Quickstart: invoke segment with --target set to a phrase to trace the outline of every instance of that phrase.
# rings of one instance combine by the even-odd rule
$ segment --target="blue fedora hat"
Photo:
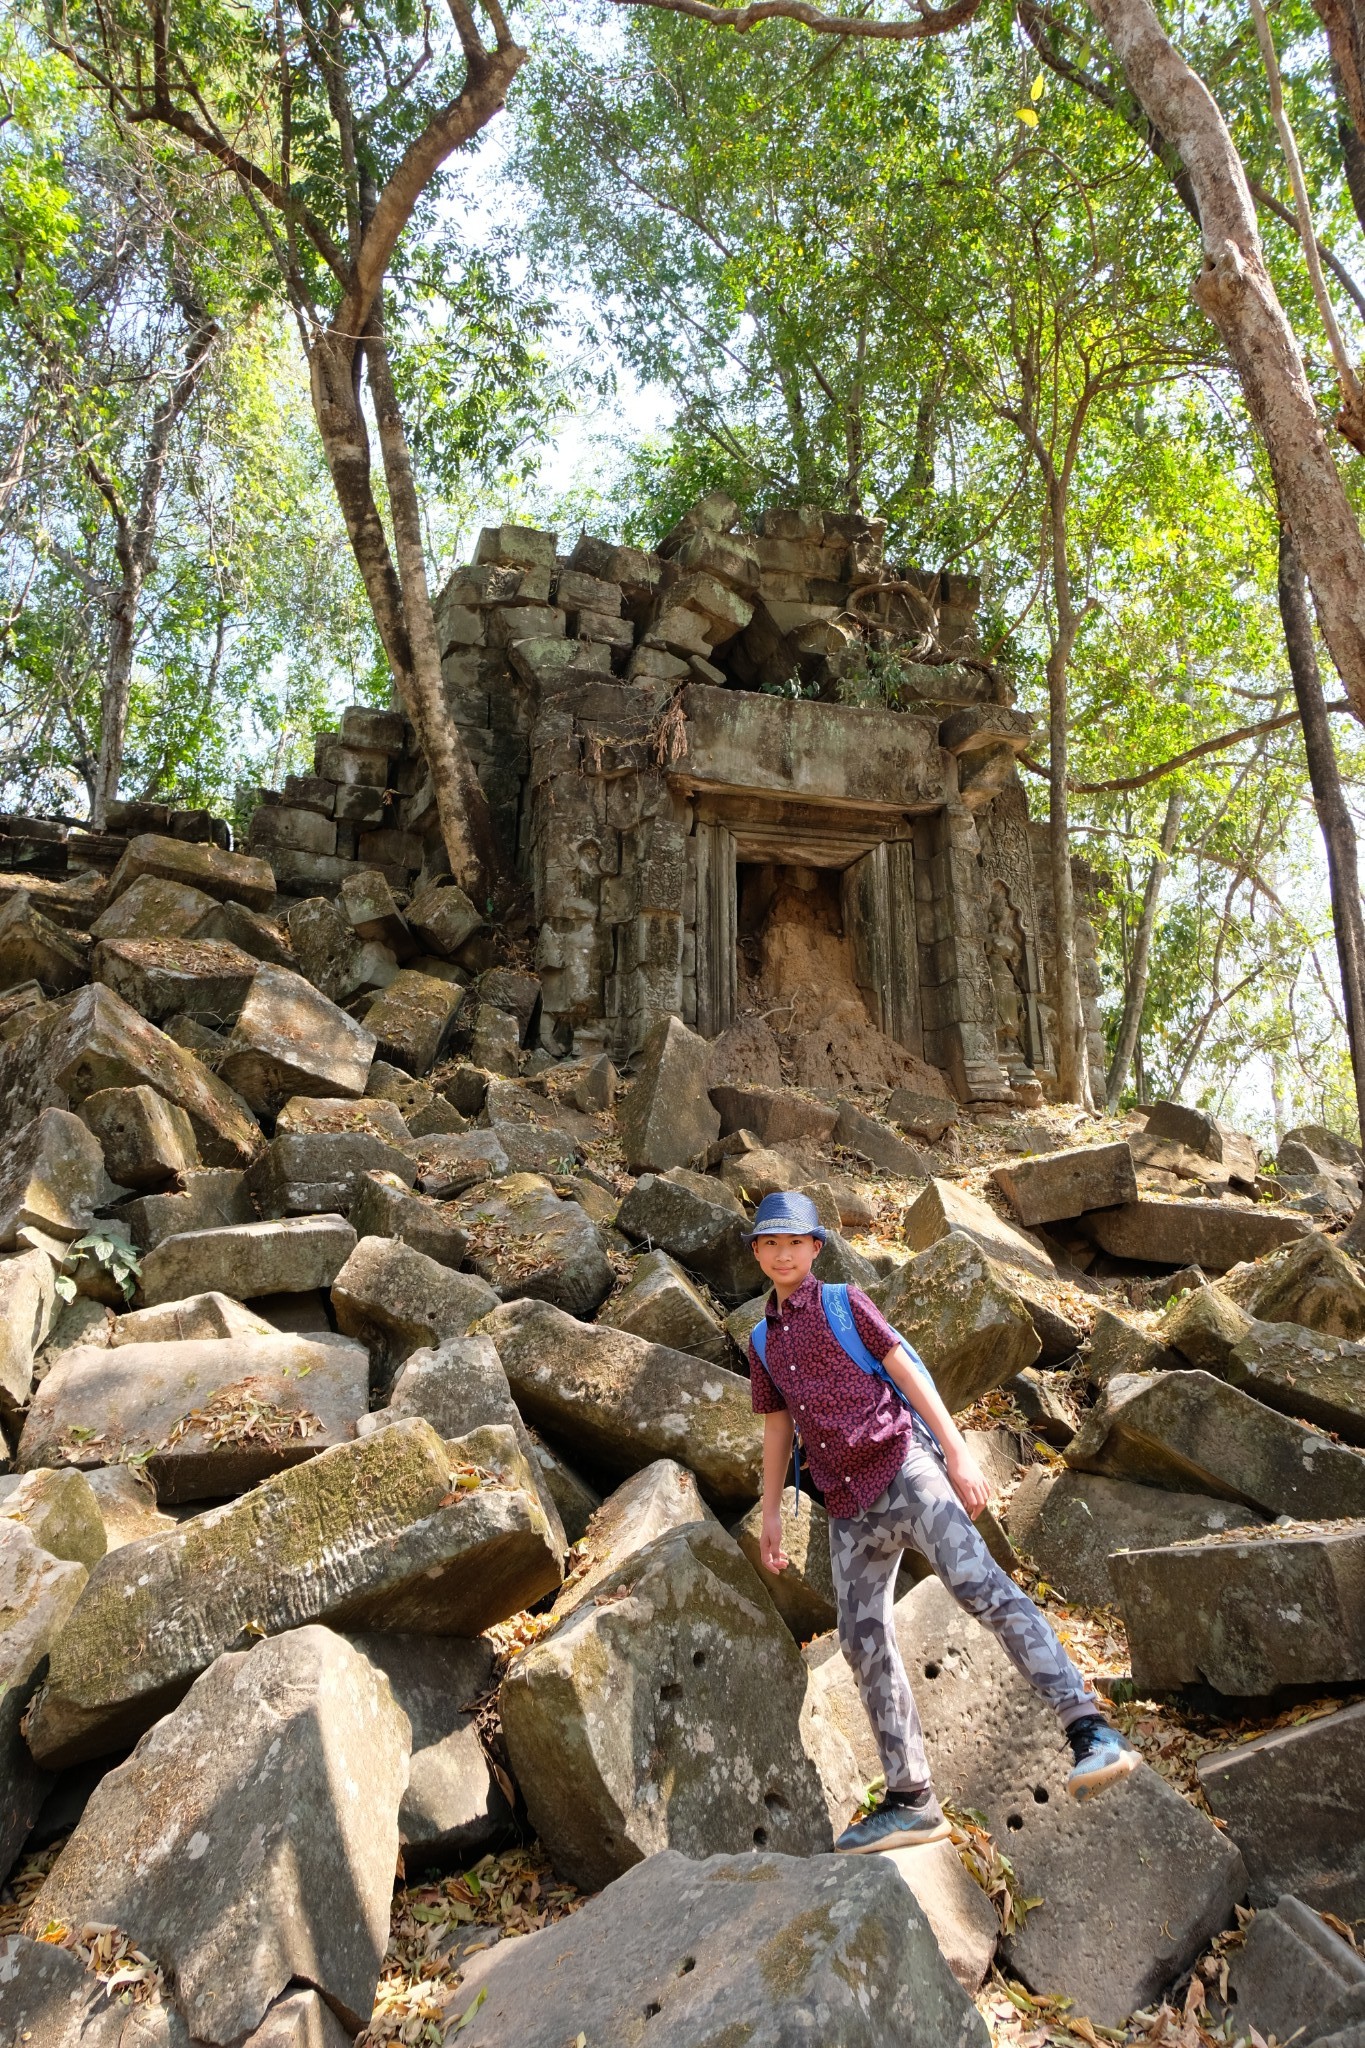
[[[765,1197],[757,1208],[752,1228],[743,1234],[749,1243],[761,1235],[809,1235],[824,1243],[827,1239],[827,1231],[821,1223],[814,1203],[810,1198],[798,1192],[776,1192]]]

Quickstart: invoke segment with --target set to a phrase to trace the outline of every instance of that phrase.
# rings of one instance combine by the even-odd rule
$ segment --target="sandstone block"
[[[218,901],[237,900],[256,912],[271,909],[276,893],[275,879],[268,861],[227,851],[209,842],[192,843],[147,832],[131,839],[111,875],[105,901],[111,905],[142,876],[151,876],[195,889]]]
[[[449,1201],[482,1181],[499,1178],[511,1171],[511,1162],[497,1134],[487,1129],[453,1134],[438,1134],[412,1140],[411,1151],[419,1166],[418,1186],[423,1193]]]
[[[999,1920],[987,1896],[967,1871],[953,1841],[942,1841],[912,1848],[882,1852],[882,1859],[890,1863],[915,1897],[956,1980],[971,1995],[980,1989],[993,1961],[999,1934]]]
[[[190,1231],[161,1240],[145,1259],[142,1274],[142,1296],[148,1307],[205,1292],[221,1292],[240,1302],[275,1293],[298,1294],[330,1287],[355,1248],[357,1234],[341,1216],[307,1216]]]
[[[123,1465],[94,1469],[81,1475],[95,1497],[104,1525],[107,1553],[150,1536],[173,1531],[177,1525],[174,1519],[157,1511],[155,1488],[138,1468]]]
[[[264,1335],[140,1343],[71,1352],[42,1381],[29,1412],[17,1455],[24,1471],[59,1463],[92,1466],[132,1459],[144,1463],[161,1502],[218,1499],[244,1492],[263,1479],[354,1437],[356,1421],[368,1408],[369,1358],[364,1346],[337,1338],[319,1341],[274,1332]]]
[[[48,996],[70,992],[89,979],[83,947],[36,908],[28,891],[17,890],[0,907],[0,987],[9,988],[28,981],[37,981]]]
[[[932,1176],[933,1164],[921,1151],[851,1102],[841,1098],[838,1105],[838,1118],[833,1136],[835,1142],[861,1154],[880,1172],[910,1179],[922,1179]]]
[[[484,926],[486,921],[465,893],[452,882],[430,885],[416,893],[407,907],[406,917],[409,928],[429,951],[444,959],[453,959],[463,944]]]
[[[1158,1265],[1177,1267],[1195,1263],[1208,1272],[1223,1273],[1239,1262],[1258,1258],[1284,1244],[1306,1237],[1312,1228],[1306,1217],[1262,1206],[1188,1199],[1162,1200],[1146,1196],[1122,1206],[1089,1213],[1084,1220],[1084,1231],[1100,1248],[1112,1255]]]
[[[8,1876],[50,1787],[51,1776],[37,1764],[19,1729],[52,1645],[67,1622],[88,1580],[85,1566],[60,1560],[47,1551],[21,1522],[0,1520],[0,1868]]]
[[[0,1478],[0,1520],[22,1524],[49,1555],[90,1568],[104,1555],[108,1547],[101,1507],[85,1475],[73,1470],[45,1469]]]
[[[1253,1327],[1253,1319],[1217,1285],[1205,1285],[1181,1293],[1161,1318],[1159,1333],[1163,1344],[1173,1348],[1189,1364],[1218,1376],[1224,1376],[1231,1351]]]
[[[360,1240],[331,1281],[331,1297],[339,1328],[370,1346],[381,1385],[396,1366],[417,1349],[438,1346],[451,1337],[464,1336],[477,1321],[498,1305],[499,1296],[486,1282],[471,1274],[458,1273],[415,1250],[401,1240],[369,1237]]]
[[[601,1496],[560,1456],[539,1439],[532,1439],[534,1462],[540,1476],[542,1497],[548,1494],[560,1517],[568,1544],[578,1543],[586,1534],[593,1514],[602,1504]]]
[[[197,941],[212,941],[229,944],[260,962],[286,967],[295,967],[296,963],[284,928],[241,903],[231,901],[213,905],[186,935]]]
[[[442,1056],[452,1035],[466,993],[461,986],[406,968],[389,983],[366,1012],[366,1028],[373,1034],[380,1057],[419,1077],[428,1074]]]
[[[903,1265],[875,1290],[886,1317],[924,1359],[949,1410],[962,1410],[985,1391],[1004,1384],[1039,1356],[1040,1345],[1028,1308],[1010,1282],[1010,1275],[983,1252],[977,1240],[955,1230]]]
[[[711,1102],[707,1086],[709,1046],[674,1016],[660,1019],[646,1037],[634,1083],[615,1111],[629,1171],[637,1174],[685,1166],[719,1135],[720,1117]]]
[[[1208,1752],[1197,1764],[1199,1781],[1210,1808],[1241,1851],[1250,1875],[1252,1905],[1271,1906],[1279,1895],[1289,1891],[1316,1911],[1330,1912],[1350,1923],[1365,1916],[1365,1701],[1275,1730],[1232,1748]]]
[[[1223,1693],[1240,1697],[1272,1694],[1281,1686],[1359,1683],[1365,1676],[1365,1526],[1339,1528],[1305,1523],[1198,1540],[1161,1549],[1119,1551],[1109,1564],[1128,1633],[1134,1680],[1140,1689],[1176,1687],[1203,1681]]]
[[[102,941],[95,947],[91,964],[94,979],[108,986],[140,1015],[157,1024],[182,1015],[201,1020],[212,1028],[229,1026],[239,1014],[260,963],[234,946],[185,938],[150,938]]]
[[[727,1306],[745,1301],[761,1276],[743,1234],[746,1227],[745,1211],[735,1194],[713,1178],[674,1167],[664,1174],[643,1174],[622,1203],[617,1218],[619,1229],[634,1241],[661,1248],[706,1282]]]
[[[247,1184],[264,1218],[317,1214],[348,1214],[362,1178],[372,1172],[383,1172],[410,1186],[416,1179],[416,1163],[399,1147],[367,1130],[346,1132],[303,1130],[277,1134],[264,1156],[252,1167]]]
[[[764,1145],[779,1145],[795,1141],[822,1142],[832,1135],[840,1113],[833,1107],[795,1090],[726,1085],[710,1089],[711,1100],[719,1114],[721,1136],[744,1129],[751,1130]]]
[[[318,1621],[337,1626],[473,1637],[558,1585],[560,1565],[539,1510],[527,1492],[494,1476],[451,1499],[450,1473],[463,1448],[446,1448],[426,1423],[410,1419],[276,1475],[245,1496],[178,1525],[174,1532],[108,1554],[96,1568],[78,1612],[54,1645],[45,1686],[32,1712],[28,1740],[39,1762],[61,1765],[108,1753],[134,1739],[179,1699],[199,1672],[226,1650]],[[504,1437],[509,1455],[517,1455],[509,1432],[487,1432]]]
[[[325,1628],[309,1627],[218,1659],[121,1765],[102,1780],[33,1906],[30,1928],[110,1920],[164,1967],[174,1986],[174,1998],[194,2039],[223,2047],[241,2041],[296,1978],[307,1977],[357,2030],[369,2017],[387,1941],[399,1809],[411,1746],[408,1724],[387,1683],[354,1648]]]
[[[86,1098],[78,1112],[101,1146],[107,1172],[119,1186],[143,1191],[157,1189],[200,1166],[193,1128],[187,1113],[144,1084],[134,1088],[101,1090]]]
[[[43,1112],[13,1136],[0,1172],[0,1247],[13,1248],[20,1232],[32,1226],[51,1238],[70,1241],[88,1231],[104,1192],[104,1158],[99,1142],[78,1116],[54,1107]]]
[[[45,1251],[35,1249],[0,1258],[0,1413],[12,1418],[28,1403],[33,1382],[35,1355],[52,1330],[57,1302],[53,1264]]]
[[[301,976],[284,969],[260,967],[218,1068],[221,1076],[259,1113],[273,1115],[294,1095],[332,1096],[362,1096],[376,1043],[374,1034],[332,1003]]]
[[[1180,1490],[1197,1489],[1268,1513],[1314,1519],[1365,1515],[1365,1456],[1265,1407],[1248,1395],[1204,1373],[1193,1371],[1116,1379],[1108,1384],[1101,1402],[1089,1412],[1064,1456],[1073,1468]]]
[[[573,1560],[571,1572],[555,1601],[554,1615],[561,1619],[593,1597],[600,1586],[663,1534],[714,1518],[703,1502],[692,1474],[673,1460],[662,1459],[648,1465],[612,1493],[596,1509]]]
[[[221,1292],[208,1292],[121,1315],[111,1320],[108,1337],[108,1346],[263,1336],[271,1334],[272,1327],[262,1317]]]
[[[1083,1808],[1065,1796],[1065,1775],[1071,1764],[1052,1712],[1013,1669],[993,1636],[961,1609],[933,1577],[895,1604],[897,1641],[915,1689],[938,1797],[983,1813],[994,1838],[1009,1854],[1021,1893],[1043,1900],[1001,1945],[1004,1963],[1032,1987],[1060,1987],[1096,2025],[1117,2025],[1168,1987],[1231,1917],[1247,1882],[1240,1856],[1206,1818],[1146,1766]],[[836,1649],[818,1660],[814,1644],[807,1653],[813,1686],[850,1734],[861,1765],[880,1768],[851,1673]]]
[[[1081,1472],[1055,1472],[1036,1466],[1029,1469],[1009,1505],[1006,1519],[1011,1542],[1023,1552],[1066,1600],[1089,1606],[1112,1605],[1117,1595],[1108,1560],[1119,1549],[1145,1550],[1260,1522],[1260,1516],[1239,1504]]]
[[[1296,1323],[1325,1334],[1356,1340],[1365,1338],[1365,1281],[1357,1264],[1340,1247],[1313,1231],[1254,1265],[1230,1273],[1221,1284],[1222,1292],[1247,1314],[1262,1321]]]
[[[1257,1150],[1253,1140],[1203,1111],[1193,1110],[1171,1101],[1158,1101],[1148,1112],[1146,1131],[1148,1137],[1177,1144],[1225,1167],[1231,1180],[1249,1188],[1254,1184],[1258,1170]]]
[[[533,1824],[559,1870],[584,1887],[602,1886],[645,1855],[672,1846],[694,1855],[768,1848],[815,1855],[830,1846],[829,1823],[818,1778],[801,1745],[799,1726],[806,1682],[800,1654],[734,1542],[714,1524],[694,1523],[661,1536],[598,1586],[598,1592],[516,1660],[502,1686],[501,1707],[508,1752]]]
[[[674,1259],[660,1249],[636,1257],[627,1284],[602,1307],[598,1319],[601,1324],[733,1369],[736,1355],[722,1322]]]
[[[1051,1260],[1035,1241],[997,1214],[984,1201],[951,1182],[932,1178],[928,1185],[902,1215],[902,1237],[913,1250],[924,1251],[955,1230],[974,1239],[984,1253],[1001,1264],[1016,1267],[1045,1281],[1057,1278]]]
[[[97,1090],[146,1084],[188,1113],[203,1162],[210,1166],[245,1166],[262,1150],[264,1140],[244,1101],[196,1057],[185,1051],[102,984],[92,984],[60,1007],[59,1013],[0,1050],[0,1097],[10,1102],[13,1120],[38,1112],[59,1093],[75,1106]]]
[[[994,1167],[990,1178],[1009,1201],[1018,1220],[1028,1227],[1082,1215],[1086,1211],[1136,1201],[1138,1189],[1132,1154],[1126,1142],[1104,1145],[1079,1147]]]
[[[246,1174],[238,1169],[214,1168],[185,1172],[180,1191],[145,1196],[122,1205],[120,1215],[134,1244],[145,1253],[168,1237],[209,1228],[248,1223],[257,1219],[246,1190]]]
[[[598,1230],[578,1203],[557,1198],[548,1182],[532,1174],[516,1174],[467,1196],[458,1207],[459,1222],[467,1235],[468,1265],[505,1300],[529,1298],[551,1302],[572,1315],[589,1318],[612,1289],[614,1277]]]
[[[779,2048],[820,2038],[841,2048],[870,2048],[913,2039],[916,2048],[986,2048],[986,2027],[949,1971],[923,1914],[884,1859],[743,1855],[695,1862],[668,1850],[636,1866],[566,1923],[484,1953],[464,1970],[460,2001],[488,1992],[466,2029],[469,2048],[497,2048],[512,2040],[524,2048],[559,2048],[568,2011],[590,2042],[627,2042],[641,2015],[666,2015],[661,2039],[676,2048],[731,2041],[753,2048]]]
[[[958,1119],[956,1103],[946,1094],[941,1097],[902,1087],[892,1090],[886,1106],[886,1114],[889,1120],[912,1137],[928,1143],[938,1143],[956,1126]]]
[[[373,1236],[400,1239],[414,1250],[442,1265],[457,1270],[464,1262],[468,1239],[448,1204],[412,1192],[407,1174],[368,1170],[357,1178],[348,1214],[360,1238]]]
[[[748,1382],[737,1374],[616,1330],[582,1324],[549,1304],[527,1300],[500,1306],[480,1327],[495,1342],[516,1401],[529,1422],[609,1470],[627,1476],[659,1457],[673,1457],[694,1472],[705,1495],[717,1504],[749,1505],[761,1486],[762,1424],[752,1411]]]
[[[1118,1375],[1182,1369],[1183,1361],[1179,1354],[1118,1313],[1103,1307],[1097,1309],[1084,1359],[1086,1376],[1093,1384],[1100,1385]]]
[[[198,888],[151,875],[142,875],[105,908],[91,926],[91,936],[97,940],[124,938],[161,938],[191,935],[215,907],[215,899]]]
[[[1246,1931],[1243,1945],[1231,1956],[1228,1974],[1228,1999],[1239,2035],[1253,2028],[1265,2038],[1280,2040],[1334,2035],[1348,2026],[1354,2034],[1365,2029],[1365,1958],[1296,1896],[1286,1893],[1271,1910],[1258,1913]]]
[[[1357,1447],[1365,1445],[1365,1344],[1328,1336],[1294,1325],[1256,1323],[1232,1351],[1225,1366],[1228,1381],[1271,1408],[1315,1425]]]
[[[470,1640],[369,1632],[348,1639],[389,1682],[397,1704],[407,1716],[412,1730],[412,1752],[407,1786],[399,1811],[399,1837],[406,1871],[466,1867],[508,1835],[513,1812],[494,1778],[480,1740],[473,1709],[493,1683],[493,1651],[486,1639]]]

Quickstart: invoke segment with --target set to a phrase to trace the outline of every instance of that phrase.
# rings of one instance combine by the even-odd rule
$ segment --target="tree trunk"
[[[487,900],[495,871],[482,846],[492,851],[491,824],[485,842],[467,822],[482,810],[487,820],[486,801],[453,725],[444,716],[435,630],[423,568],[422,583],[430,642],[422,657],[427,664],[424,696],[413,648],[408,607],[373,492],[370,441],[359,397],[360,350],[350,337],[329,330],[314,346],[310,370],[315,414],[336,495],[399,698],[419,735],[431,771],[443,836],[454,877],[481,907]],[[461,757],[476,796],[469,811],[464,809],[465,779],[460,770]],[[431,667],[435,670],[435,706],[432,702]],[[452,788],[451,759],[456,778]]]
[[[1210,93],[1167,37],[1149,0],[1087,0],[1143,110],[1177,150],[1190,179],[1199,210],[1205,262],[1193,288],[1195,299],[1218,327],[1238,374],[1250,413],[1267,450],[1281,512],[1293,532],[1309,579],[1322,633],[1357,717],[1365,723],[1365,545],[1319,421],[1295,337],[1267,272],[1244,167]]]
[[[430,769],[444,845],[456,879],[481,907],[492,893],[499,859],[486,795],[445,705],[440,652],[426,572],[420,509],[407,440],[393,383],[386,342],[376,316],[372,318],[366,355],[384,465],[411,661],[408,706]]]
[[[1365,1138],[1365,925],[1359,881],[1356,833],[1344,794],[1321,683],[1304,586],[1304,574],[1294,538],[1283,526],[1280,535],[1278,592],[1287,652],[1302,726],[1313,797],[1324,844],[1350,1054],[1355,1081],[1359,1130]]]
[[[1184,805],[1184,793],[1177,789],[1169,796],[1157,853],[1149,870],[1128,978],[1119,1033],[1106,1084],[1106,1107],[1111,1114],[1117,1109],[1138,1044],[1148,980],[1151,943],[1160,893],[1168,869]]]
[[[1064,1100],[1089,1106],[1088,1064],[1084,1050],[1075,937],[1075,901],[1070,859],[1067,789],[1067,647],[1060,637],[1050,653],[1048,664],[1050,719],[1049,797],[1049,849],[1055,925],[1055,949],[1057,1040],[1056,1054],[1059,1094]]]

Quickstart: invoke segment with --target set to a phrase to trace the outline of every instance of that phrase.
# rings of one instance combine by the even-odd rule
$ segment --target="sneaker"
[[[1067,1791],[1074,1800],[1084,1801],[1112,1783],[1131,1774],[1140,1767],[1142,1759],[1128,1739],[1097,1715],[1091,1715],[1072,1723],[1065,1732],[1073,1754],[1073,1766],[1067,1778]]]
[[[917,1801],[887,1797],[871,1814],[847,1828],[835,1841],[834,1848],[837,1853],[864,1854],[928,1843],[942,1839],[950,1833],[949,1824],[933,1794],[929,1791]]]

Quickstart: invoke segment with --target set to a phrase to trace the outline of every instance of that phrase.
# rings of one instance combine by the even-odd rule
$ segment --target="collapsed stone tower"
[[[806,507],[765,513],[756,535],[738,531],[737,507],[719,495],[703,501],[650,553],[583,535],[565,556],[552,534],[507,526],[483,532],[473,565],[455,570],[436,604],[448,706],[488,792],[501,842],[533,888],[545,1016],[563,1043],[600,1042],[619,1055],[637,1048],[655,1017],[671,1012],[713,1037],[756,1002],[811,1027],[853,997],[889,1040],[946,1071],[960,1099],[1032,1101],[1055,1080],[1051,922],[1043,833],[1032,825],[1015,763],[1033,727],[976,643],[976,583],[950,574],[895,574],[882,560],[883,522]],[[1099,1040],[1092,938],[1085,932],[1090,1029]]]

